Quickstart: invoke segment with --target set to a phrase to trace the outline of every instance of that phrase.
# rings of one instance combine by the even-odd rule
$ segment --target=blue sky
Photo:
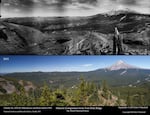
[[[139,67],[144,68],[150,68],[150,56],[0,56],[0,73],[20,72],[32,72],[41,71],[45,72],[60,71],[88,71],[107,67],[113,64],[119,60],[122,60],[129,64]]]

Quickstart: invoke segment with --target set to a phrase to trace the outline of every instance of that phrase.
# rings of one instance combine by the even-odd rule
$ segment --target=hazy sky
[[[15,17],[33,16],[80,16],[95,15],[93,14],[108,12],[112,10],[119,10],[128,9],[133,10],[137,12],[143,13],[150,14],[150,0],[2,0],[2,5],[1,12],[3,17]]]
[[[41,71],[45,72],[60,71],[88,71],[103,68],[110,66],[115,63],[119,60],[122,60],[129,64],[139,67],[144,68],[149,68],[150,70],[150,56],[0,56],[0,73],[19,72],[30,72]]]

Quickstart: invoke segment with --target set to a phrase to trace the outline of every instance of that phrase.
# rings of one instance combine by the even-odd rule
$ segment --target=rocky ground
[[[11,79],[0,77],[0,95],[9,94],[11,94],[15,92],[18,93],[19,92],[19,88],[24,87],[25,91],[28,92],[31,90],[37,89],[36,88],[36,87],[32,82],[28,81],[19,80],[19,81],[12,79]]]
[[[86,17],[77,17],[73,18],[69,17],[45,18],[40,17],[34,18],[15,18],[1,19],[0,24],[0,54],[7,54],[18,55],[22,54],[41,55],[113,55],[113,44],[114,28],[117,26],[120,33],[123,39],[123,49],[125,55],[150,55],[150,15],[146,15],[131,13],[123,12],[125,13],[114,15],[98,15]],[[120,20],[123,16],[127,16],[124,20],[120,22]]]

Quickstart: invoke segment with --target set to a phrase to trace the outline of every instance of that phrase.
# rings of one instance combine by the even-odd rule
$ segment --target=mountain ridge
[[[26,54],[33,55],[91,55],[113,55],[113,44],[114,28],[117,26],[120,33],[123,38],[123,43],[124,55],[145,55],[150,54],[149,44],[150,30],[150,15],[131,13],[128,12],[129,15],[125,15],[124,12],[120,12],[120,15],[114,15],[110,16],[102,14],[92,15],[94,16],[80,17],[63,17],[59,18],[55,17],[37,17],[12,18],[2,19],[0,22],[0,37],[0,54],[13,54],[11,55],[17,54],[28,55]]]
[[[71,86],[79,82],[79,79],[83,77],[86,80],[95,82],[99,84],[104,80],[106,80],[110,85],[115,86],[122,86],[132,84],[138,81],[141,81],[137,84],[148,82],[150,81],[150,69],[137,68],[137,67],[130,65],[130,66],[127,64],[124,65],[125,62],[121,61],[118,61],[117,64],[118,64],[117,67],[111,66],[114,67],[109,69],[105,68],[102,68],[91,71],[83,72],[40,72],[21,72],[6,74],[2,76],[5,77],[11,78],[9,77],[20,80],[30,81],[36,84],[42,84],[45,82],[53,86],[54,87],[59,86],[60,84],[68,86]],[[118,65],[120,66],[121,64],[121,67],[118,67]]]
[[[111,11],[104,13],[110,16],[114,15],[125,14],[142,14],[133,10],[131,10],[127,8],[125,9],[115,10],[111,10]]]
[[[106,68],[107,69],[111,71],[113,70],[126,69],[141,69],[141,68],[128,64],[125,62],[121,60],[118,61],[114,64]]]

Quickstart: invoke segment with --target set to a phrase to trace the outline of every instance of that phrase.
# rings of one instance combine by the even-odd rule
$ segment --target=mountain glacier
[[[121,60],[118,61],[114,64],[111,66],[106,68],[106,69],[111,71],[115,70],[126,69],[138,69],[140,68],[129,64],[128,64],[125,62]]]

